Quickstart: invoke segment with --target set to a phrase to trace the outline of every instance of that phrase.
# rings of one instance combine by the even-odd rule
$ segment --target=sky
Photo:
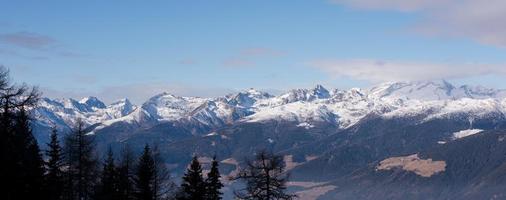
[[[187,96],[217,96],[250,88],[255,88],[275,93],[294,88],[310,88],[319,83],[329,88],[369,87],[385,81],[412,81],[445,79],[456,84],[481,85],[496,88],[506,88],[506,2],[499,0],[482,1],[476,0],[330,0],[224,0],[104,1],[98,0],[76,1],[51,0],[47,1],[14,1],[0,0],[0,64],[9,69],[13,80],[38,86],[49,98],[97,96],[108,103],[126,96],[137,104],[162,91]]]

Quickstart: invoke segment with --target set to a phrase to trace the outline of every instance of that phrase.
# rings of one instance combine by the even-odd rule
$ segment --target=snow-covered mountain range
[[[47,127],[56,126],[64,129],[69,127],[81,118],[87,125],[97,125],[96,129],[100,129],[118,122],[135,123],[135,124],[168,122],[173,121],[184,121],[188,123],[197,124],[213,129],[238,122],[259,122],[273,120],[295,121],[308,128],[312,128],[312,123],[319,122],[332,123],[343,129],[349,127],[371,113],[387,117],[425,115],[425,119],[437,117],[443,117],[455,114],[465,113],[469,116],[478,118],[487,115],[499,115],[503,116],[506,112],[506,91],[481,87],[463,86],[455,86],[445,81],[425,81],[423,82],[406,82],[384,83],[368,89],[353,88],[348,90],[329,90],[320,85],[310,89],[294,89],[277,96],[251,89],[217,98],[181,97],[166,93],[158,94],[139,106],[134,105],[127,99],[120,100],[109,105],[105,104],[95,97],[85,98],[79,101],[72,99],[54,99],[43,98],[39,107],[35,111],[35,116],[39,124]]]
[[[133,105],[127,98],[108,105],[93,96],[81,100],[44,98],[34,112],[34,134],[41,143],[46,143],[51,127],[55,126],[64,131],[69,131],[78,118],[88,125],[87,132],[97,140],[96,152],[104,152],[111,147],[118,152],[127,145],[134,150],[140,150],[147,144],[155,144],[174,177],[179,177],[185,170],[193,155],[209,158],[218,155],[222,173],[227,176],[232,175],[240,168],[241,160],[251,156],[259,149],[268,149],[283,156],[287,169],[292,174],[291,183],[302,197],[311,196],[315,199],[375,199],[379,196],[390,196],[394,199],[487,199],[504,194],[506,183],[502,177],[506,177],[505,167],[506,159],[506,90],[467,86],[455,86],[445,81],[406,82],[384,83],[365,89],[353,88],[348,90],[328,89],[320,85],[307,89],[293,89],[277,96],[251,89],[216,98],[184,97],[166,93],[156,95],[140,105]],[[422,190],[429,196],[418,196]],[[456,188],[448,188],[447,185],[460,185]]]

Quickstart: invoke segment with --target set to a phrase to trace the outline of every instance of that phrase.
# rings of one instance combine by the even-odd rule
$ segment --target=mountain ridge
[[[351,126],[369,113],[375,113],[388,117],[403,115],[410,115],[439,110],[431,116],[436,117],[459,112],[468,112],[483,115],[494,112],[501,113],[506,113],[506,91],[475,86],[455,86],[445,80],[440,81],[394,82],[380,84],[367,89],[354,88],[347,90],[334,89],[330,90],[320,85],[307,89],[293,89],[276,96],[253,89],[248,89],[221,97],[212,98],[190,97],[177,96],[166,92],[155,95],[139,106],[134,105],[127,99],[122,99],[107,105],[95,97],[87,97],[78,101],[73,99],[55,99],[43,98],[40,107],[36,109],[36,119],[43,122],[45,126],[70,127],[79,119],[84,120],[87,125],[100,124],[106,126],[119,121],[142,123],[146,121],[157,123],[165,121],[192,120],[214,129],[224,125],[240,121],[256,122],[277,119],[289,120],[309,124],[313,121],[323,121],[335,123],[342,128]]]
[[[321,199],[374,199],[378,196],[395,195],[394,199],[448,199],[442,194],[450,188],[430,186],[430,183],[443,184],[457,182],[461,179],[452,175],[465,176],[468,171],[487,174],[489,168],[466,164],[475,159],[471,153],[463,155],[458,153],[472,149],[488,157],[490,149],[506,150],[503,141],[506,136],[506,91],[472,86],[454,86],[445,81],[384,83],[368,89],[353,88],[348,90],[328,89],[320,85],[305,89],[293,89],[276,96],[252,89],[216,98],[182,97],[165,92],[154,96],[139,106],[132,105],[127,99],[103,107],[93,98],[79,101],[70,99],[59,100],[43,99],[42,106],[34,111],[41,114],[36,122],[39,128],[34,129],[39,139],[47,138],[47,124],[60,123],[69,132],[72,123],[79,117],[84,117],[89,126],[87,132],[97,140],[97,151],[105,152],[110,146],[119,151],[126,143],[134,149],[141,149],[146,144],[158,144],[161,154],[175,177],[181,176],[193,154],[208,158],[217,154],[225,175],[230,175],[241,166],[241,160],[252,155],[259,149],[268,149],[283,156],[289,171],[293,175],[291,184],[302,194],[325,188],[325,192],[314,195]],[[396,160],[409,157],[408,161],[445,163],[447,168],[428,173],[431,177],[424,177],[412,172],[417,169],[393,167],[383,168],[379,167],[382,162]],[[506,158],[495,155],[488,160],[483,156],[483,162],[506,162]],[[473,188],[477,175],[473,174],[473,178],[466,179],[466,187]],[[371,187],[366,190],[374,196],[363,196],[362,183]],[[472,196],[485,197],[491,194],[475,192]],[[458,188],[456,196],[467,194],[464,189]],[[420,187],[428,192],[422,196],[417,196]],[[495,179],[491,175],[485,184],[491,184]],[[500,168],[493,168],[494,173],[500,173]],[[454,165],[466,165],[465,170]],[[503,191],[501,187],[491,192]]]

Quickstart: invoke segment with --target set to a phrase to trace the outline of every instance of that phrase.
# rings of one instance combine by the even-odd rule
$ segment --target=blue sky
[[[505,52],[506,30],[501,29],[506,21],[506,7],[501,1],[491,1],[490,5],[482,5],[476,0],[467,0],[457,6],[456,0],[427,1],[365,0],[264,1],[228,0],[199,1],[195,0],[175,1],[8,1],[2,1],[0,16],[0,64],[9,68],[14,80],[40,86],[48,97],[81,97],[94,95],[109,101],[126,96],[138,102],[163,90],[181,95],[214,96],[251,87],[273,91],[312,86],[319,84],[334,88],[367,87],[378,82],[435,79],[447,79],[458,84],[469,84],[505,88],[506,61]],[[462,15],[466,10],[474,14]]]

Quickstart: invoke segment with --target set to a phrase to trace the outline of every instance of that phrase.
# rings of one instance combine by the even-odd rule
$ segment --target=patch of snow
[[[484,130],[478,129],[466,129],[468,130],[463,130],[453,133],[453,137],[454,139],[458,139],[466,137],[482,132]]]
[[[306,122],[301,122],[303,123],[300,123],[296,126],[299,127],[304,127],[306,129],[314,128],[315,126],[311,124]]]
[[[310,155],[306,155],[308,156],[305,156],[306,161],[311,161],[316,159],[320,157],[318,156]]]
[[[215,132],[214,132],[212,132],[206,135],[207,136],[215,136],[219,134]]]
[[[287,186],[301,187],[306,188],[310,188],[320,186],[328,183],[326,182],[315,182],[299,181],[289,181],[288,183],[287,181]]]

